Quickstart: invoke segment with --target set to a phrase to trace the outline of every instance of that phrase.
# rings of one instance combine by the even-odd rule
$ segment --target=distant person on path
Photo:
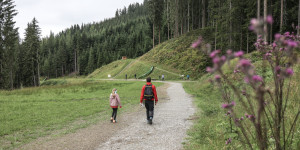
[[[162,81],[164,81],[164,75],[162,75]]]
[[[136,74],[134,75],[135,77],[135,79],[137,79]]]
[[[116,123],[116,119],[118,107],[119,105],[121,109],[122,108],[121,101],[119,95],[117,94],[117,90],[115,87],[112,91],[112,93],[110,95],[110,106],[113,110],[111,118],[111,122]]]
[[[127,81],[127,74],[125,74],[125,78]]]
[[[147,118],[147,122],[148,124],[152,124],[152,122],[154,114],[154,98],[155,100],[155,105],[157,104],[158,100],[157,95],[156,88],[151,82],[151,77],[149,77],[146,79],[147,83],[142,88],[140,100],[140,104],[141,106],[143,105],[143,101],[145,101],[146,112]]]
[[[187,79],[188,81],[190,76],[188,75],[187,75]]]

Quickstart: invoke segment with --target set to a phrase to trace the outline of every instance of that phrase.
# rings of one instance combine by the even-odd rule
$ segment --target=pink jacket
[[[121,106],[121,101],[119,96],[117,93],[116,95],[113,99],[112,93],[110,96],[110,107],[113,108],[118,108],[119,105],[121,108],[122,104]]]

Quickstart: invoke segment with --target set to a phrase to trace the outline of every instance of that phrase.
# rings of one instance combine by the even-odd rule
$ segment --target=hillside
[[[153,65],[154,66],[154,70],[149,76],[157,80],[163,74],[167,80],[168,79],[176,80],[180,79],[182,74],[186,77],[188,73],[191,77],[191,79],[196,79],[205,73],[205,69],[209,64],[207,57],[200,51],[196,49],[190,48],[191,43],[192,43],[198,38],[201,33],[201,30],[196,30],[179,37],[169,40],[158,45],[153,49],[152,49],[144,55],[136,59],[124,60],[119,60],[111,63],[96,70],[87,77],[92,78],[108,78],[108,73],[112,77],[118,79],[124,79],[126,74],[129,79],[133,79],[135,73],[138,78],[149,71]]]

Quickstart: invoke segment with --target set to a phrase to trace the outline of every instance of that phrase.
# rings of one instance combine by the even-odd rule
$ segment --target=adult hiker
[[[111,118],[111,122],[116,123],[116,119],[118,107],[119,105],[121,109],[122,108],[121,101],[119,95],[117,94],[117,90],[115,87],[112,91],[112,93],[110,95],[110,106],[113,110]]]
[[[141,106],[143,105],[143,101],[145,101],[146,112],[147,118],[147,122],[148,124],[152,124],[152,120],[154,115],[154,98],[155,100],[155,105],[157,104],[158,100],[157,95],[156,88],[151,82],[151,77],[149,77],[146,79],[147,83],[142,88],[140,100],[140,104]]]

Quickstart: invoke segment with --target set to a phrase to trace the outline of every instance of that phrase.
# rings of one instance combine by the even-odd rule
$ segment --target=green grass
[[[0,91],[0,149],[10,149],[28,142],[32,140],[52,133],[58,130],[65,129],[64,133],[76,131],[79,128],[86,127],[90,124],[98,122],[103,117],[108,118],[111,111],[108,100],[110,92],[113,88],[117,88],[122,102],[123,108],[119,111],[129,111],[134,106],[139,103],[139,99],[141,87],[146,83],[142,82],[110,81],[102,81],[91,79],[87,80],[79,79],[78,81],[74,79],[67,79],[62,81],[60,82],[67,82],[67,84],[51,86],[45,86],[34,88],[27,88],[11,91]],[[156,83],[157,87],[163,83]]]
[[[152,66],[155,66],[154,70],[149,76],[153,78],[151,79],[158,79],[163,73],[164,75],[166,80],[174,80],[179,79],[180,76],[175,72],[178,72],[178,70],[173,69],[175,70],[168,69],[160,70],[155,67],[163,68],[160,66],[154,63],[143,61],[142,61],[139,59],[136,60],[136,61],[131,64],[129,68],[125,70],[117,76],[114,78],[120,79],[124,79],[126,74],[127,74],[128,79],[134,79],[134,74],[138,75],[137,76],[137,77],[141,76],[150,70]],[[172,70],[170,71],[163,71],[165,70]],[[148,76],[144,77],[147,78]],[[173,73],[174,72],[176,73]]]
[[[135,60],[131,59],[127,59],[125,60],[121,60],[115,61],[98,69],[97,69],[87,77],[90,78],[95,78],[104,79],[108,79],[108,74],[110,74],[112,78],[113,77],[114,77],[120,72],[129,64],[133,61]]]

